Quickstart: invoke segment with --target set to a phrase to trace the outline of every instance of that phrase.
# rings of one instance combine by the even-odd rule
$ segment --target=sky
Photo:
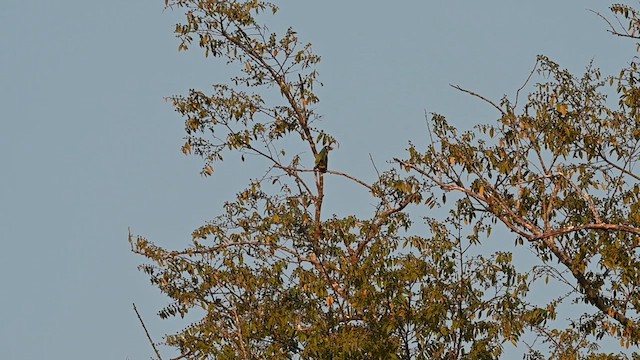
[[[201,160],[181,154],[184,132],[183,121],[164,97],[187,93],[190,88],[206,90],[233,75],[223,61],[205,57],[199,50],[178,53],[173,28],[182,17],[180,10],[164,10],[164,1],[3,0],[0,12],[0,180],[0,359],[149,359],[153,354],[131,305],[135,302],[155,340],[188,324],[179,320],[160,320],[155,313],[169,302],[136,267],[145,260],[129,251],[128,230],[169,248],[187,247],[192,231],[219,213],[222,204],[247,182],[242,165],[234,162],[220,166],[212,177],[200,177]],[[318,112],[324,117],[321,126],[337,138],[341,147],[332,152],[331,167],[348,169],[369,182],[376,176],[368,154],[384,169],[389,159],[403,156],[409,140],[426,145],[424,111],[442,113],[461,127],[496,121],[497,113],[489,106],[448,86],[455,83],[497,101],[504,95],[513,97],[535,64],[536,55],[543,54],[579,75],[591,60],[606,74],[615,73],[636,54],[634,42],[607,34],[605,23],[587,9],[607,13],[608,2],[589,0],[517,2],[513,1],[316,1],[302,0],[276,3],[282,8],[276,16],[264,18],[273,29],[291,26],[321,56]],[[328,183],[327,198],[334,212],[364,211],[358,197],[346,203],[347,187]]]

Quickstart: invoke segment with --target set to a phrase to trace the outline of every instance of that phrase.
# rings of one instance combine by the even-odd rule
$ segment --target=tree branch
[[[133,303],[133,307],[136,314],[142,326],[151,345],[159,360],[163,360],[151,337],[136,307],[135,303]]]
[[[491,105],[499,111],[503,116],[507,114],[498,106],[495,103],[488,99],[472,91],[464,89],[457,85],[450,84],[450,86],[458,90],[466,93],[479,98],[484,101]]]

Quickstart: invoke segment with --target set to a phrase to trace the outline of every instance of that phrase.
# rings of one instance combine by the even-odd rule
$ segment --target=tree
[[[395,160],[410,171],[420,174],[425,180],[424,186],[446,193],[458,193],[462,198],[469,221],[479,224],[499,222],[516,235],[516,244],[528,243],[548,269],[547,274],[567,286],[568,293],[555,300],[554,305],[566,298],[592,306],[566,330],[550,332],[546,329],[538,329],[539,334],[550,341],[572,334],[561,347],[555,346],[558,357],[566,356],[566,347],[572,354],[589,345],[585,337],[592,334],[597,341],[606,336],[615,337],[623,346],[637,345],[640,340],[639,318],[640,300],[638,291],[640,258],[637,250],[640,245],[640,190],[636,165],[640,159],[640,125],[638,77],[638,65],[634,61],[617,76],[603,78],[598,70],[590,66],[582,77],[576,77],[541,55],[537,69],[548,81],[538,84],[521,111],[505,97],[499,105],[491,103],[502,115],[496,125],[478,125],[475,130],[460,134],[440,115],[433,116],[433,142],[423,153],[411,146],[409,160]],[[616,4],[610,10],[628,20],[630,31],[618,32],[613,26],[611,30],[615,35],[636,37],[640,23],[634,9]],[[616,108],[609,108],[605,94],[607,85],[614,86],[620,98]]]
[[[621,97],[620,110],[609,110],[600,89],[608,79],[592,68],[579,80],[543,56],[539,60],[539,71],[551,79],[539,85],[519,114],[507,98],[494,107],[502,114],[498,125],[479,125],[477,129],[489,137],[480,140],[473,131],[460,134],[440,115],[431,119],[432,144],[423,152],[411,146],[408,160],[394,159],[399,168],[385,171],[372,184],[326,165],[326,155],[338,140],[322,130],[314,87],[320,85],[315,67],[320,59],[292,28],[278,35],[257,20],[278,11],[276,6],[264,1],[164,0],[167,7],[185,9],[186,23],[175,26],[182,51],[196,43],[206,54],[240,65],[241,73],[228,84],[214,85],[211,95],[197,90],[172,98],[174,106],[185,119],[186,141],[182,152],[205,158],[202,175],[213,176],[215,162],[223,161],[229,152],[263,165],[265,171],[226,205],[222,214],[193,232],[191,243],[183,250],[168,250],[144,238],[129,236],[133,251],[152,262],[141,266],[153,284],[174,301],[159,313],[162,318],[190,313],[200,318],[181,331],[165,338],[166,344],[179,350],[183,358],[252,359],[256,358],[363,359],[461,358],[484,359],[500,357],[505,341],[520,344],[527,331],[545,338],[549,346],[530,349],[530,357],[606,356],[595,351],[593,338],[612,336],[627,344],[637,344],[637,233],[638,186],[633,183],[639,133],[636,126],[635,64],[621,73],[616,84]],[[325,176],[352,182],[374,197],[377,206],[368,218],[328,216],[323,209]],[[568,284],[575,299],[584,300],[592,311],[563,330],[550,327],[565,296],[544,304],[531,303],[527,296],[532,285],[548,277]],[[517,235],[518,244],[530,243],[545,266],[519,270],[513,265],[511,252],[480,247],[498,221]],[[435,206],[450,210],[444,219],[426,218],[430,235],[424,235],[406,211],[409,207],[428,215]]]

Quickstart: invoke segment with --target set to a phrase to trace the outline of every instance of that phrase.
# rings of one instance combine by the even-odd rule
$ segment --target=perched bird
[[[327,171],[328,163],[328,153],[333,149],[330,145],[326,145],[316,156],[314,170],[318,170],[319,172],[324,173]]]

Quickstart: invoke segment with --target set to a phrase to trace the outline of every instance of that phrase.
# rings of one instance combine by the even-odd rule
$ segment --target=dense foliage
[[[602,359],[624,358],[640,342],[639,315],[640,176],[635,167],[640,158],[640,75],[635,61],[615,76],[605,77],[593,66],[580,76],[571,74],[546,57],[540,56],[535,71],[540,81],[522,106],[505,98],[497,104],[481,97],[500,114],[496,124],[480,124],[471,131],[458,131],[437,113],[429,119],[431,143],[424,149],[411,145],[406,159],[394,158],[395,169],[381,173],[373,184],[332,168],[328,159],[337,140],[319,126],[316,66],[320,60],[309,44],[302,44],[293,29],[277,35],[257,20],[277,12],[277,6],[264,1],[166,0],[165,6],[186,11],[186,22],[175,27],[183,51],[196,44],[208,55],[240,65],[241,73],[227,84],[216,84],[210,93],[193,89],[188,95],[172,97],[175,108],[185,119],[186,141],[182,152],[204,157],[203,175],[213,176],[215,163],[234,151],[264,167],[264,176],[248,180],[247,188],[224,206],[225,212],[193,232],[191,243],[182,250],[168,250],[142,237],[129,237],[134,251],[151,261],[140,267],[173,303],[160,311],[161,318],[192,313],[199,319],[178,333],[166,336],[166,344],[178,349],[185,358],[256,359],[260,358],[351,359],[487,359],[500,357],[507,341],[523,349],[527,358]],[[343,177],[374,197],[376,209],[367,217],[329,215],[323,210],[326,177]],[[612,15],[628,22],[629,29],[610,28],[615,35],[636,38],[640,22],[634,9],[615,4]],[[530,246],[540,263],[528,268],[514,266],[510,246]],[[558,307],[578,302],[583,315],[569,321],[558,315]],[[597,345],[604,338],[620,341],[620,352],[603,354]],[[534,301],[533,291],[553,285],[557,289],[549,300]],[[424,216],[430,232],[419,231],[408,211]],[[431,217],[433,207],[447,210],[446,218]],[[604,94],[617,92],[619,103],[611,103]],[[491,238],[506,228],[512,237]]]

